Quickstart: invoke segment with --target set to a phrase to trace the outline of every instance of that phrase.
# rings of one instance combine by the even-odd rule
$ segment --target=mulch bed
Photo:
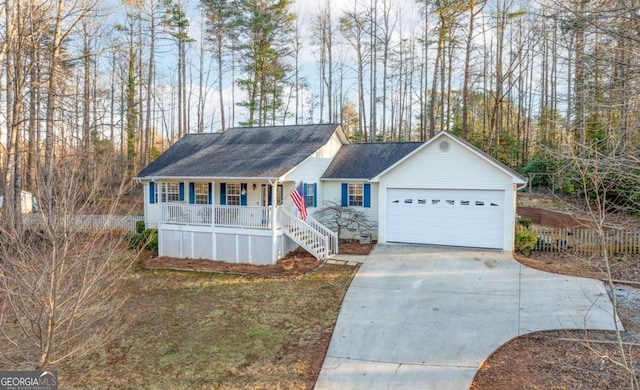
[[[567,253],[537,252],[533,252],[528,256],[515,255],[518,261],[532,268],[554,273],[605,280],[607,278],[605,260],[600,256],[594,256],[587,258],[581,257]],[[609,263],[612,279],[618,282],[629,282],[629,284],[640,287],[640,255],[626,255],[622,256],[610,256]]]
[[[300,248],[290,253],[284,258],[279,260],[275,265],[259,265],[232,263],[222,261],[187,259],[182,259],[167,257],[162,257],[152,258],[144,261],[143,267],[147,269],[164,269],[188,271],[210,272],[247,275],[258,277],[293,277],[306,274],[315,270],[323,264],[310,254]],[[340,243],[339,248],[339,254],[362,255],[368,255],[376,244],[361,244],[356,240],[347,240]]]

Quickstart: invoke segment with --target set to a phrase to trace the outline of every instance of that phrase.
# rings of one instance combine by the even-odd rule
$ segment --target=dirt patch
[[[560,331],[538,332],[522,336],[504,345],[485,361],[479,370],[471,387],[472,390],[553,389],[610,389],[629,388],[630,381],[635,376],[619,364],[626,360],[631,370],[636,373],[640,372],[640,291],[640,257],[621,257],[610,260],[610,268],[613,279],[623,280],[628,283],[616,283],[614,291],[609,291],[610,295],[615,295],[619,317],[625,329],[622,335],[626,357],[621,355],[614,332],[598,331]],[[605,261],[601,257],[581,258],[570,254],[534,252],[530,257],[517,257],[518,261],[532,268],[548,272],[605,280]]]
[[[609,336],[609,332],[553,331],[535,333],[523,336],[503,346],[483,364],[476,376],[471,390],[558,389],[629,389],[630,374],[617,364],[621,359],[620,355]],[[628,346],[627,358],[637,363],[640,358],[640,352],[636,346]]]
[[[339,247],[339,254],[360,255],[369,255],[373,249],[376,243],[374,240],[371,244],[362,244],[357,240],[341,240]]]
[[[554,273],[605,280],[607,277],[605,260],[600,256],[594,256],[585,258],[567,253],[534,252],[528,257],[516,256],[516,259],[522,263],[532,268]],[[640,287],[640,255],[625,255],[623,256],[612,256],[609,262],[609,266],[613,280],[619,282],[629,282],[630,285]]]
[[[168,257],[148,258],[143,263],[143,267],[149,269],[164,269],[209,272],[232,274],[246,275],[258,277],[290,277],[302,275],[317,269],[323,264],[312,255],[300,248],[298,249],[288,254],[285,258],[278,260],[275,265],[259,265],[232,263],[222,261],[182,259]],[[356,240],[345,240],[340,243],[339,248],[339,254],[364,255],[368,255],[376,244],[361,244]]]

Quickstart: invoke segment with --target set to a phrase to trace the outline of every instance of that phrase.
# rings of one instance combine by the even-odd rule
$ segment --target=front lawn
[[[58,370],[61,386],[117,388],[170,388],[174,389],[209,388],[239,389],[312,388],[325,354],[344,294],[357,268],[327,265],[314,273],[287,279],[272,279],[203,273],[148,270],[134,272],[128,279],[122,293],[131,297],[125,307],[129,321],[122,336],[107,348],[92,355],[83,361],[51,368]]]

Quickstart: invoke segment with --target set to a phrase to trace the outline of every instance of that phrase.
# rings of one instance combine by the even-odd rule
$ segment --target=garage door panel
[[[476,190],[395,189],[387,189],[387,241],[494,248],[502,248],[504,232],[504,191]]]

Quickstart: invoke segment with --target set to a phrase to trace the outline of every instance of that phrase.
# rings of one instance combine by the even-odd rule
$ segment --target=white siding
[[[321,205],[323,187],[320,182],[320,178],[326,170],[342,145],[339,136],[335,133],[326,144],[295,168],[283,177],[283,181],[295,183],[302,181],[306,183],[318,183],[317,194],[318,198],[317,203],[319,209]],[[285,198],[290,192],[293,187],[285,186]],[[312,213],[314,209],[310,208],[309,212]]]
[[[213,231],[208,227],[200,227],[181,225],[162,225],[159,231],[161,240],[159,244],[159,255],[187,259],[207,259],[224,261],[234,263],[243,263],[261,265],[272,264],[272,256],[273,250],[272,246],[271,231],[263,230],[233,229],[220,229]],[[280,259],[293,247],[292,242],[279,231],[277,233],[276,258]]]
[[[412,188],[435,189],[452,189],[505,190],[505,206],[504,219],[505,223],[504,250],[511,251],[513,247],[515,215],[515,194],[512,176],[502,171],[482,158],[452,140],[443,137],[439,140],[428,145],[381,177],[378,192],[379,234],[378,241],[385,242],[385,233],[386,207],[387,203],[386,196],[388,188],[408,189]],[[450,146],[447,152],[441,151],[438,144],[446,139]]]
[[[159,208],[157,203],[152,204],[150,203],[149,186],[150,188],[149,182],[143,182],[144,214],[145,228],[157,228],[158,219],[159,213]]]
[[[318,208],[324,207],[327,202],[334,202],[340,205],[342,196],[341,181],[323,181],[321,185],[322,191],[318,188]],[[371,183],[371,199],[370,197],[371,207],[366,208],[364,207],[350,207],[366,214],[377,226],[378,222],[378,207],[379,198],[378,193],[379,191],[377,183]],[[367,183],[364,181],[345,181],[345,183]],[[372,234],[375,240],[377,237],[377,231],[372,232]],[[340,237],[343,238],[352,238],[350,237]]]

